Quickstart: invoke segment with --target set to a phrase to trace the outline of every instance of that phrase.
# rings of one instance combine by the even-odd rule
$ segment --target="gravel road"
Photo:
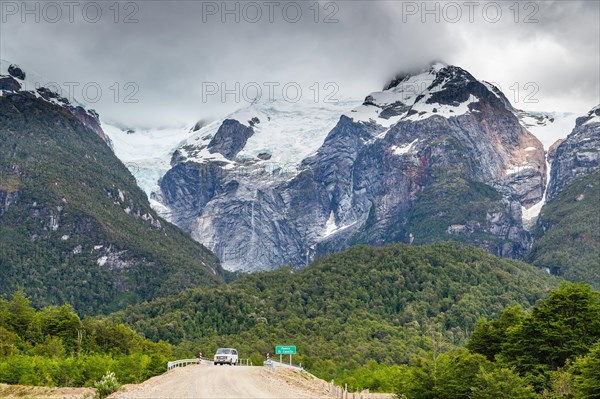
[[[124,391],[111,395],[110,399],[165,399],[169,398],[186,399],[215,399],[219,398],[240,399],[258,398],[263,399],[278,399],[331,398],[323,391],[320,381],[316,387],[307,378],[291,376],[289,371],[280,372],[276,371],[270,372],[261,367],[191,365],[183,368],[177,368],[169,372],[151,379],[141,384],[126,386]]]

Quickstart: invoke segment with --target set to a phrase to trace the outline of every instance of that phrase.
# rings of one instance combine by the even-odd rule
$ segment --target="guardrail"
[[[173,361],[169,361],[167,364],[167,369],[168,371],[174,369],[172,368],[180,367],[184,367],[188,365],[189,364],[198,364],[200,359],[196,358],[194,359],[185,359]]]
[[[173,361],[169,361],[167,364],[167,372],[177,367],[184,367],[190,364],[200,364],[198,357],[194,359],[185,359]],[[252,366],[252,362],[248,359],[238,359],[237,365],[244,366]],[[202,357],[202,362],[205,362],[209,364],[214,364],[214,362],[211,358]]]

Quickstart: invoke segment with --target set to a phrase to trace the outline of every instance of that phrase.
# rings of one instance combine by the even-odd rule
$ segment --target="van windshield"
[[[217,350],[216,354],[232,354],[231,349],[223,348],[221,348]]]

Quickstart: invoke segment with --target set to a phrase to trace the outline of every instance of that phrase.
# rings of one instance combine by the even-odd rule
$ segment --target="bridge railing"
[[[167,369],[168,371],[174,369],[172,368],[180,367],[184,367],[190,364],[198,364],[200,359],[196,358],[194,359],[185,359],[173,361],[169,361],[167,364]]]
[[[167,362],[167,371],[171,370],[177,367],[184,367],[190,364],[200,364],[198,357],[194,359],[184,359]],[[236,365],[245,366],[252,366],[252,362],[248,359],[239,359]],[[202,357],[202,363],[214,364],[213,359],[204,357]]]

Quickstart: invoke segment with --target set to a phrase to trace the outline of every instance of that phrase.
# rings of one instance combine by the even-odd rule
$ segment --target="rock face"
[[[11,64],[8,68],[8,73],[12,76],[21,80],[23,80],[27,77],[25,73],[19,66],[15,64]]]
[[[546,203],[542,208],[533,231],[534,244],[526,260],[568,280],[587,282],[596,289],[600,289],[600,210],[598,204],[600,196],[600,158],[598,154],[600,147],[600,106],[596,106],[586,116],[578,118],[572,131],[565,140],[557,144],[552,163],[551,178],[548,190]]]
[[[574,179],[582,175],[589,175],[596,171],[600,170],[600,104],[588,112],[588,114],[577,119],[575,127],[569,136],[557,146],[553,159],[550,182],[548,190],[548,200],[554,198],[562,188],[566,186]]]
[[[545,187],[546,168],[542,144],[521,125],[508,101],[496,87],[476,79],[462,68],[437,64],[422,72],[395,78],[383,91],[371,93],[360,106],[342,115],[316,152],[293,165],[278,165],[267,159],[240,157],[243,145],[253,133],[249,120],[224,120],[213,138],[207,135],[202,144],[187,141],[174,155],[171,170],[162,178],[156,198],[170,209],[170,219],[214,251],[227,269],[238,270],[270,269],[287,263],[301,268],[316,257],[361,242],[376,244],[398,241],[419,243],[450,239],[469,242],[482,247],[499,256],[521,258],[530,247],[530,237],[522,226],[521,211],[540,201]]]
[[[220,153],[226,158],[232,160],[245,146],[249,137],[253,135],[253,129],[244,125],[236,120],[226,119],[222,124],[217,132],[210,142],[208,148],[211,153]]]
[[[5,91],[11,91],[15,92],[20,90],[21,89],[21,85],[17,80],[10,76],[4,76],[0,75],[0,90]]]

